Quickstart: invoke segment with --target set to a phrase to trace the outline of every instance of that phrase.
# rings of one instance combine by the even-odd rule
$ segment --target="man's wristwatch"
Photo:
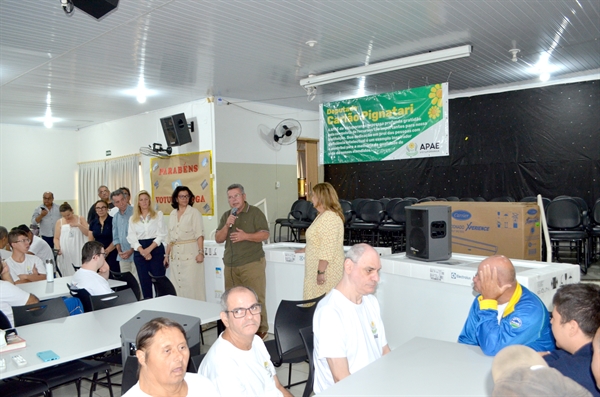
[[[325,273],[325,271],[321,271],[317,269],[317,274],[320,275],[324,275]]]

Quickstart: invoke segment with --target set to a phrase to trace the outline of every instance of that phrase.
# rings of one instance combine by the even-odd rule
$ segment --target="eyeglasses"
[[[240,193],[237,193],[239,194],[236,194],[232,196],[228,196],[228,200],[232,200],[242,196],[244,194]]]
[[[190,196],[188,195],[180,195],[179,194],[178,199],[189,199]]]
[[[102,252],[98,254],[100,256],[101,255],[105,257],[106,259],[107,255],[105,252]]]
[[[16,243],[20,243],[24,242],[29,243],[32,241],[29,239],[23,239],[15,241]]]
[[[227,313],[232,313],[233,317],[236,318],[242,318],[246,316],[248,310],[253,315],[255,315],[261,313],[262,308],[261,304],[257,303],[248,308],[236,308],[230,311],[224,311]]]
[[[101,207],[95,207],[96,210],[105,210],[109,207],[103,206]]]

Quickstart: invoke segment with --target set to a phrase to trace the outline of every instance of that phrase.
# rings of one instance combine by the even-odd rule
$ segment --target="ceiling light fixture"
[[[458,47],[425,53],[377,63],[315,76],[305,78],[300,80],[300,85],[305,88],[318,86],[337,82],[359,77],[382,73],[419,66],[451,60],[470,56],[472,49],[471,44]]]

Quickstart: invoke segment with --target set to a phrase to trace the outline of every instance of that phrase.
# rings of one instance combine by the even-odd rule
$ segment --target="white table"
[[[493,357],[485,356],[479,347],[425,338],[414,338],[385,356],[339,382],[323,392],[318,396],[476,396],[490,396],[493,386],[491,371]]]
[[[478,265],[486,257],[453,253],[451,259],[443,261],[425,262],[407,258],[405,252],[381,257],[381,280],[376,294],[381,308],[382,319],[386,329],[386,335],[391,348],[398,347],[415,337],[422,337],[455,342],[460,334],[476,294],[472,287],[472,280],[476,273]],[[521,260],[512,260],[514,265],[518,282],[540,297],[550,311],[553,296],[560,286],[580,282],[580,269],[570,264],[551,263]]]
[[[62,363],[121,347],[120,326],[143,310],[153,310],[199,317],[202,324],[218,321],[221,309],[219,304],[211,303],[173,296],[164,296],[158,298],[140,301],[134,303],[25,326],[17,328],[19,335],[27,341],[27,348],[0,354],[0,358],[4,358],[6,362],[6,369],[0,372],[0,379],[7,378]],[[47,363],[42,362],[35,354],[46,350],[53,350],[61,359]],[[11,358],[12,354],[20,354],[27,360],[28,364],[20,368],[15,365]]]
[[[44,280],[21,284],[15,284],[25,291],[36,296],[40,300],[45,300],[65,296],[70,296],[70,293],[66,283],[71,284],[72,276],[66,276],[68,277],[55,278],[53,282],[48,282]],[[118,280],[110,279],[108,280],[110,288],[125,286],[128,283]]]

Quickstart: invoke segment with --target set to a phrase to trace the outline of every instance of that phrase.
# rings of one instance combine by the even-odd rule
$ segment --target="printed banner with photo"
[[[394,92],[323,104],[321,116],[322,146],[320,157],[321,164],[335,164],[445,156],[449,156],[448,95],[448,83],[443,83]]]
[[[211,151],[204,151],[186,154],[176,155],[165,158],[155,158],[151,159],[151,172],[152,192],[153,200],[157,205],[157,209],[161,211],[166,215],[170,214],[173,209],[171,202],[172,193],[177,186],[187,186],[195,195],[194,208],[198,209],[203,215],[214,215],[212,168]]]

